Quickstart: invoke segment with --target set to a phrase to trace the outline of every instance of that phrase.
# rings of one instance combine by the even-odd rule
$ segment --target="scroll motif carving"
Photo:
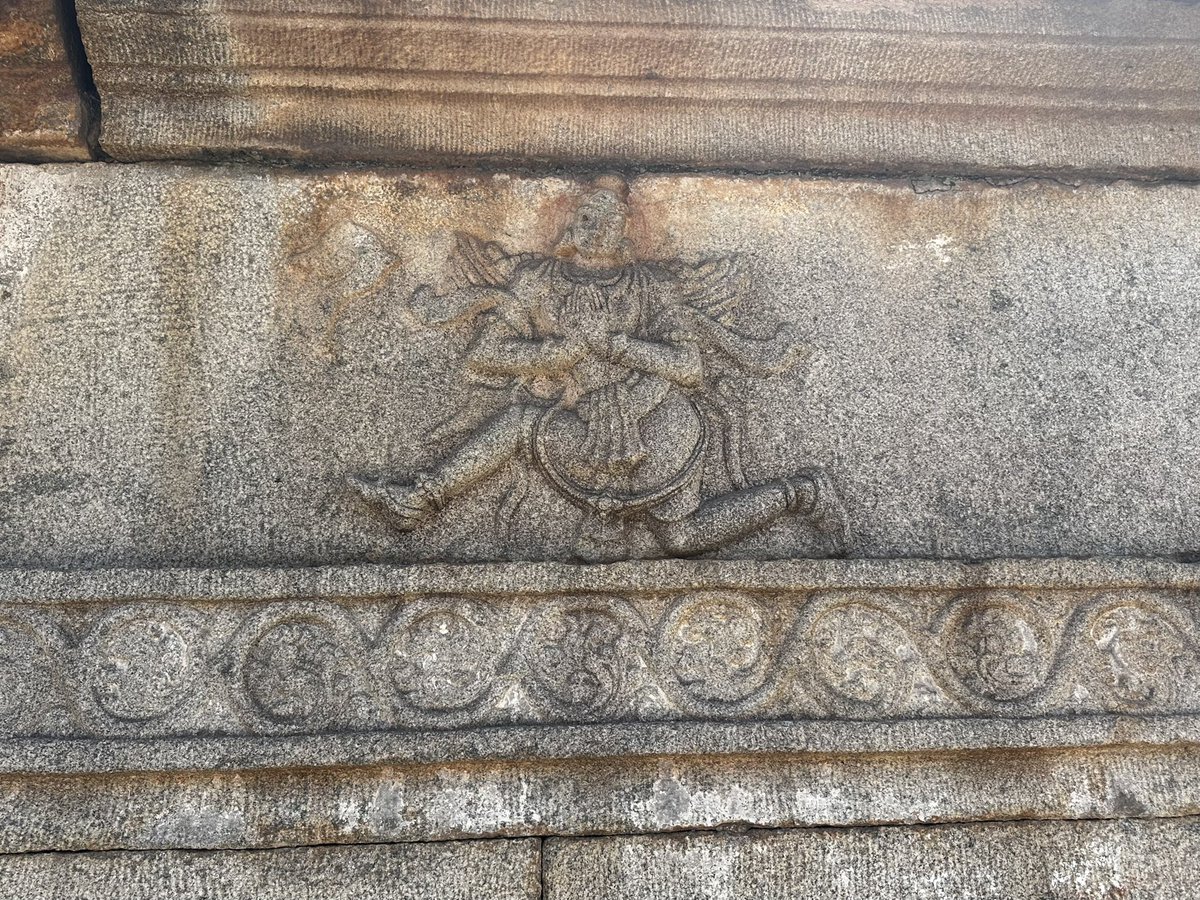
[[[319,727],[341,721],[358,688],[355,659],[360,653],[334,615],[323,614],[318,607],[310,607],[261,615],[248,623],[239,639],[241,645],[236,675],[252,708],[268,720],[283,726]]]
[[[427,712],[459,710],[477,703],[494,682],[497,669],[505,660],[509,644],[493,613],[478,603],[464,601],[420,607],[415,614],[397,619],[386,631],[383,642],[387,656],[385,664],[398,695],[407,703]]]
[[[351,476],[353,489],[403,531],[416,530],[478,484],[517,464],[523,471],[500,514],[506,528],[520,515],[531,474],[575,507],[579,515],[572,555],[590,561],[699,555],[718,550],[789,516],[801,516],[826,542],[830,555],[844,554],[849,534],[841,501],[828,473],[813,467],[761,483],[751,483],[742,467],[743,403],[746,380],[787,372],[812,351],[788,326],[777,325],[761,338],[743,330],[755,288],[745,261],[734,256],[697,262],[635,260],[626,232],[628,212],[621,185],[600,186],[582,200],[556,246],[546,253],[513,253],[467,234],[457,234],[454,288],[439,296],[428,287],[418,288],[411,303],[427,320],[473,331],[463,375],[471,387],[473,407],[455,412],[454,423],[469,422],[468,436],[426,470],[411,475]]]
[[[602,714],[621,708],[626,697],[630,673],[637,660],[630,627],[620,609],[607,606],[569,604],[557,609],[548,610],[535,625],[530,651],[531,688],[536,698],[560,713],[573,717]]]
[[[739,597],[716,595],[685,600],[677,604],[667,616],[659,649],[669,664],[684,693],[700,702],[730,703],[742,700],[757,691],[766,681],[773,655],[767,627],[755,605]]]
[[[1195,680],[1197,662],[1195,648],[1182,627],[1153,603],[1116,601],[1105,605],[1092,617],[1086,634],[1103,663],[1109,702],[1117,708],[1142,708],[1170,704],[1181,690],[1190,686]]]
[[[983,697],[997,701],[1010,701],[1027,697],[1040,689],[1046,683],[1054,658],[1054,650],[1048,629],[1042,618],[1032,607],[1016,598],[1004,596],[965,601],[950,617],[943,634],[943,641],[953,670],[968,688]]]
[[[1098,596],[1085,590],[1025,591],[783,590],[765,596],[734,590],[592,592],[516,595],[505,585],[473,596],[362,597],[351,603],[316,601],[121,603],[91,611],[67,604],[32,605],[10,614],[0,605],[0,734],[31,735],[45,732],[101,735],[282,734],[356,730],[453,729],[510,725],[709,719],[761,721],[818,717],[875,720],[961,716],[1017,718],[1125,713],[1200,715],[1199,652],[1186,593],[1123,591]]]
[[[836,603],[818,615],[811,626],[807,636],[812,655],[814,679],[833,706],[851,712],[889,713],[911,687],[913,662],[916,654],[902,628],[888,613],[871,603],[856,600],[849,603]]]

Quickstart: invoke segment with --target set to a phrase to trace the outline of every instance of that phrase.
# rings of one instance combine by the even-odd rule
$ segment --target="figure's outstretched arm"
[[[683,388],[693,388],[699,386],[703,377],[703,367],[699,347],[690,343],[673,343],[643,340],[622,334],[610,335],[604,356],[614,362],[667,380]]]
[[[486,325],[468,354],[467,366],[470,370],[483,375],[544,376],[555,375],[570,369],[584,356],[585,348],[577,342],[555,338],[531,339],[517,336],[511,327],[498,319]]]

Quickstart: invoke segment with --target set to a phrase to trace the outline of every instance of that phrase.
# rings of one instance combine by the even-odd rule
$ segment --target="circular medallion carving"
[[[766,678],[769,661],[766,627],[755,605],[739,598],[723,596],[711,596],[682,601],[670,612],[664,624],[660,650],[684,692],[694,699],[707,702],[730,703],[744,699],[762,686]]]
[[[1001,600],[983,600],[966,604],[952,616],[943,638],[949,660],[956,674],[971,691],[992,700],[1011,701],[1027,697],[1042,687],[1048,677],[1053,659],[1050,642],[1044,622],[1032,608],[1020,602]]]
[[[133,612],[113,616],[102,622],[90,633],[82,648],[84,658],[89,664],[92,693],[99,705],[110,715],[126,721],[147,721],[162,717],[174,709],[189,692],[193,684],[196,665],[195,653],[186,626],[155,614]]]
[[[627,627],[622,617],[608,609],[597,607],[563,607],[551,611],[537,623],[530,651],[531,686],[538,697],[565,713],[592,716],[610,711],[619,703],[634,656]]]
[[[494,683],[497,667],[508,647],[501,646],[495,627],[485,609],[478,604],[461,603],[428,608],[407,619],[396,622],[385,637],[387,656],[386,666],[395,689],[407,702],[418,708],[431,711],[449,711],[462,709],[476,703]]]
[[[1194,677],[1193,658],[1188,639],[1180,628],[1158,610],[1148,604],[1124,603],[1106,607],[1092,618],[1086,635],[1104,662],[1106,686],[1110,698],[1118,708],[1137,708],[1167,704],[1173,700],[1185,682],[1190,683]]]
[[[915,653],[902,627],[886,612],[865,603],[854,602],[829,607],[817,616],[808,631],[814,680],[835,706],[851,712],[884,713],[895,707],[910,691]]]
[[[257,708],[268,718],[281,724],[310,725],[322,723],[333,717],[346,703],[353,683],[352,667],[334,629],[325,621],[304,618],[281,621],[271,625],[254,639],[247,650],[243,670],[243,679],[246,693]]]

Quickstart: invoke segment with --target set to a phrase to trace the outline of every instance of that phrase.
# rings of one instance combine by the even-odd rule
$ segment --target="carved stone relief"
[[[178,609],[166,610],[135,606],[111,611],[92,627],[80,647],[82,670],[93,699],[105,713],[114,718],[132,723],[152,721],[167,716],[192,690],[199,666],[195,624],[187,622]]]
[[[865,596],[838,597],[828,596],[816,599],[818,611],[812,619],[806,635],[811,675],[816,691],[830,711],[855,717],[890,716],[910,691],[917,656],[904,629],[889,610],[885,598]]]
[[[1019,595],[997,594],[986,598],[967,598],[948,612],[944,620],[940,638],[950,650],[951,669],[968,692],[999,702],[1015,701],[1033,695],[1045,685],[1056,655],[1057,635],[1052,632],[1035,606]]]
[[[385,628],[380,644],[385,657],[381,661],[400,704],[435,716],[475,707],[488,695],[496,680],[498,670],[506,661],[512,643],[496,611],[484,603],[463,599],[425,602],[401,609]]]
[[[1194,688],[1197,672],[1196,650],[1191,621],[1171,604],[1151,595],[1132,598],[1101,597],[1085,623],[1085,639],[1091,651],[1086,659],[1097,680],[1097,687],[1104,703],[1114,709],[1134,710],[1172,704],[1178,695],[1188,695]]]
[[[812,467],[766,483],[751,484],[742,469],[745,381],[788,371],[812,351],[788,326],[776,324],[768,337],[753,337],[739,329],[754,312],[755,285],[743,259],[732,256],[690,263],[679,259],[647,261],[632,257],[623,185],[608,182],[583,198],[555,246],[542,253],[514,253],[466,233],[456,234],[453,289],[438,295],[427,285],[418,288],[411,301],[419,316],[471,330],[463,376],[472,389],[469,432],[454,450],[425,471],[403,476],[351,476],[353,489],[403,531],[412,531],[439,514],[455,499],[516,461],[525,466],[501,508],[499,526],[509,528],[522,511],[525,480],[533,472],[580,512],[572,555],[587,561],[704,555],[763,529],[784,516],[800,515],[828,539],[830,555],[845,554],[849,535],[845,512],[829,474]]]
[[[695,555],[728,558],[951,558],[1165,556],[1190,550],[1200,524],[1192,474],[1200,469],[1194,344],[1196,186],[946,183],[937,191],[903,180],[648,174],[622,182],[493,172],[313,171],[167,166],[5,167],[0,172],[0,446],[0,563],[31,568],[297,566],[379,563],[612,560]],[[1100,460],[1113,460],[1113,491],[1095,491]],[[838,494],[848,514],[853,546],[842,547]],[[1079,224],[1098,220],[1113,227],[1086,234]]]
[[[690,700],[704,708],[746,701],[763,689],[773,671],[778,640],[760,604],[737,593],[692,595],[677,601],[663,620],[656,652],[660,662],[669,669],[686,701]]]
[[[403,598],[286,599],[264,602],[36,604],[0,609],[0,733],[106,735],[274,734],[631,721],[821,719],[893,720],[977,716],[1022,718],[1120,712],[1150,715],[1200,712],[1199,653],[1189,593],[1069,589],[905,591],[893,588],[753,591],[725,589],[568,591],[526,596],[487,583],[501,571],[483,567],[475,592],[450,596],[427,591]]]

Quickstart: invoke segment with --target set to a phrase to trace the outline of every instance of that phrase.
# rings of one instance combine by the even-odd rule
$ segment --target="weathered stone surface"
[[[835,0],[812,2],[557,2],[377,3],[366,0],[78,0],[82,30],[105,105],[103,146],[122,160],[243,155],[300,159],[398,161],[439,159],[548,160],[748,167],[810,166],[873,171],[1105,173],[1119,175],[1200,175],[1200,11],[1195,4],[1153,0],[1107,2],[921,2],[858,4]]]
[[[0,855],[0,898],[35,900],[70,897],[74,900],[159,900],[163,898],[254,898],[258,900],[391,900],[537,900],[539,896],[539,849],[536,841],[481,841],[457,844],[415,844],[345,848],[317,847],[255,851],[208,853],[185,852]]]
[[[1200,847],[1200,824],[1194,819],[1158,822],[982,825],[755,833],[744,835],[693,835],[546,841],[546,900],[782,900],[810,896],[840,900],[926,900],[989,900],[1003,898],[1040,898],[1044,900],[1148,900],[1196,895],[1200,882],[1193,860]]]
[[[76,83],[68,55],[58,11],[59,4],[51,0],[6,0],[0,8],[0,160],[38,161],[91,159],[86,131],[92,124],[87,100]]]
[[[0,272],[5,451],[0,458],[0,557],[8,564],[84,568],[105,565],[288,565],[364,561],[615,558],[702,552],[753,558],[827,555],[838,548],[812,512],[813,477],[842,495],[856,556],[1191,555],[1200,526],[1195,494],[1200,463],[1200,361],[1192,350],[1200,288],[1195,236],[1200,228],[1200,187],[944,184],[763,178],[645,176],[628,186],[627,263],[614,288],[565,256],[580,215],[604,218],[625,187],[501,175],[321,174],[160,166],[37,168],[2,169]],[[663,420],[621,432],[623,419],[597,415],[607,437],[562,444],[590,409],[621,409],[635,398],[616,383],[581,400],[577,373],[511,378],[481,374],[479,343],[508,321],[487,303],[523,304],[538,290],[613,291],[638,278],[653,309],[685,319],[650,349],[703,363],[667,390],[680,431]],[[605,514],[603,489],[565,485],[562,455],[608,453],[667,463],[695,447],[664,499]],[[602,364],[649,330],[579,332],[553,315],[527,326],[562,334],[530,342]],[[748,534],[707,544],[679,532],[698,498],[712,520],[739,483],[751,488],[725,524]],[[367,506],[347,478],[364,474],[393,480],[358,489],[393,493],[391,518]],[[558,450],[530,446],[533,419],[563,427]],[[731,364],[736,331],[763,339]],[[490,441],[473,463],[463,444]],[[556,395],[567,412],[551,418]]]
[[[78,0],[106,104],[104,143],[122,160],[244,158],[319,161],[566,161],[626,175],[538,177],[493,171],[330,171],[171,165],[0,167],[0,897],[683,898],[1192,896],[1200,809],[1200,360],[1193,348],[1200,303],[1200,6],[1162,1],[893,3],[369,2],[365,0]],[[0,18],[0,85],[37,78],[0,101],[0,155],[71,159],[96,146],[88,69],[68,20],[54,45],[47,5],[21,0]],[[628,174],[640,166],[833,169],[877,178]]]
[[[852,752],[856,741],[869,742],[867,728],[793,729],[674,728],[669,736],[627,724],[602,730],[560,728],[526,735],[492,731],[479,739],[507,746],[523,741],[523,757],[512,760],[371,766],[317,765],[334,757],[328,745],[296,748],[292,768],[35,775],[28,747],[21,754],[26,774],[0,776],[0,851],[263,847],[277,845],[439,840],[460,837],[618,834],[737,827],[837,826],[968,821],[1175,817],[1200,814],[1200,754],[1195,741],[1162,747],[1139,742],[1145,735],[1126,735],[1127,744],[1097,748],[883,753]],[[45,768],[75,761],[93,771],[112,762],[102,746],[59,743],[43,747]],[[128,747],[125,764],[135,769],[187,768],[189,747]],[[1080,736],[1049,722],[1008,728],[1048,743]],[[924,725],[919,737],[952,745],[966,730]],[[827,752],[803,753],[778,749],[789,733],[794,745],[826,743]],[[207,739],[210,752],[233,754],[227,740]],[[553,752],[579,754],[577,759],[534,759]],[[358,735],[353,749],[368,753],[371,739]],[[424,750],[426,757],[448,750],[435,742]],[[869,731],[898,731],[874,722]]]

